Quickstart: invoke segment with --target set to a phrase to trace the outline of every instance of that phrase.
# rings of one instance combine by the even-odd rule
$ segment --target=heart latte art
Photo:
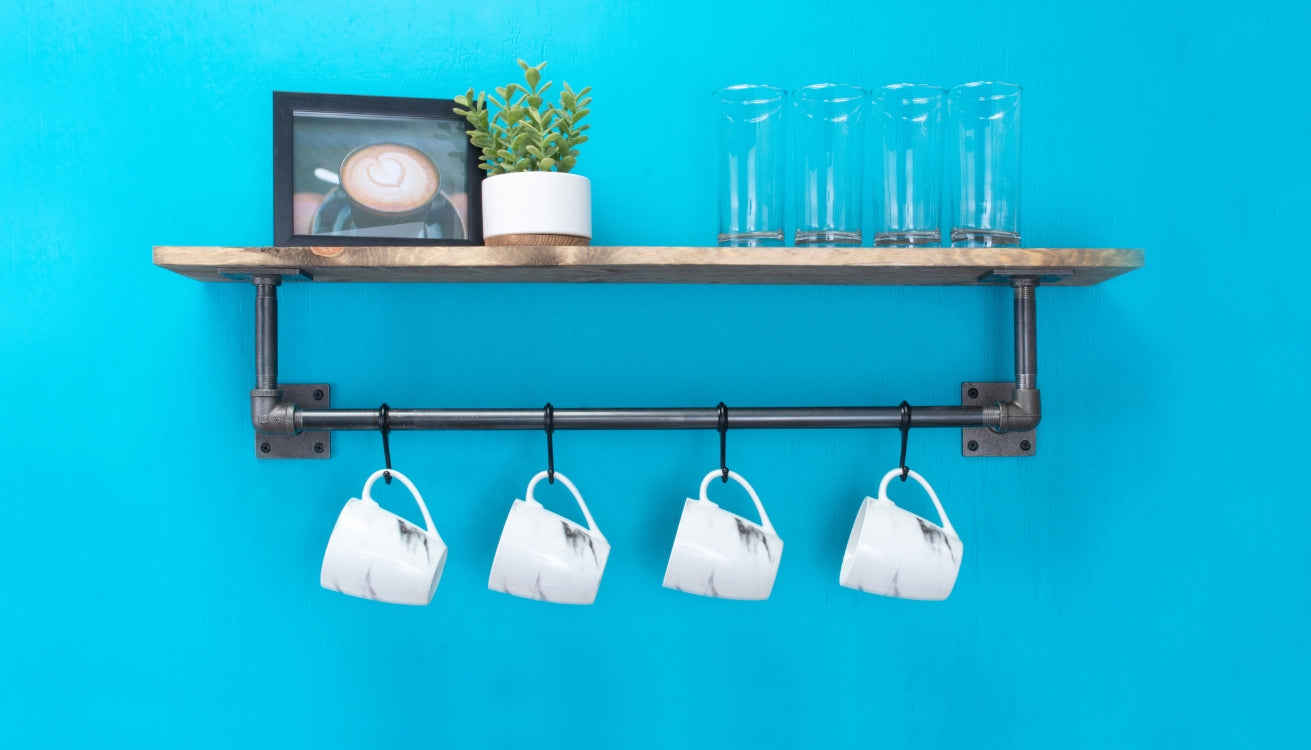
[[[383,215],[403,215],[426,207],[436,196],[439,185],[439,173],[432,161],[421,152],[411,147],[390,143],[378,143],[357,149],[346,157],[340,169],[341,186],[353,202],[364,209]]]

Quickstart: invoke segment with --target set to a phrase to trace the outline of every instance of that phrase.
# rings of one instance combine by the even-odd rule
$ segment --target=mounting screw
[[[1029,451],[1032,446],[1031,442],[1028,440],[1022,440],[1020,443],[1020,449],[1023,451]]]
[[[313,448],[314,452],[319,454],[323,453],[325,449],[323,443],[319,442],[314,444]]]
[[[973,399],[979,397],[979,392],[977,388],[971,387],[968,391],[969,398]]]
[[[977,451],[979,447],[979,443],[975,440],[970,440],[967,444],[968,450],[972,452]]]
[[[265,442],[260,445],[260,449],[261,453],[267,454],[271,452],[271,446],[269,442]]]
[[[312,394],[314,401],[321,401],[324,397],[324,391],[321,389],[315,389]]]

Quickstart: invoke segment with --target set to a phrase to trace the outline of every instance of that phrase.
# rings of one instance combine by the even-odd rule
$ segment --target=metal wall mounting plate
[[[326,459],[331,457],[331,432],[304,432],[295,435],[279,434],[268,434],[256,432],[254,445],[256,458],[265,459]],[[315,409],[330,409],[330,386],[326,384],[280,384],[284,401]]]
[[[962,455],[969,457],[982,456],[999,457],[1032,456],[1036,453],[1036,430],[998,433],[989,428],[962,428]],[[989,405],[1012,400],[1015,382],[964,382],[961,386],[961,404],[967,406]]]

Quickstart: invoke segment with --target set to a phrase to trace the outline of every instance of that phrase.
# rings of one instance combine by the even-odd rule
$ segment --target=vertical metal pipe
[[[1036,299],[1035,294],[1036,280],[1028,278],[1017,278],[1013,280],[1014,300],[1014,342],[1016,385],[1017,389],[1036,389],[1037,364],[1036,343]]]
[[[256,286],[256,329],[255,334],[256,390],[271,390],[277,388],[278,376],[278,358],[277,286],[281,284],[281,276],[256,276],[253,280]]]

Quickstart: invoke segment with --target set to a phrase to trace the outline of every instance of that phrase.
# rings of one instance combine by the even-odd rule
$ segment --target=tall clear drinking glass
[[[746,247],[784,246],[784,188],[786,157],[786,92],[776,87],[744,84],[726,87],[714,93],[718,106],[718,150],[719,220],[718,245]]]
[[[798,181],[795,244],[814,246],[860,245],[862,241],[862,196],[864,148],[863,116],[867,94],[858,86],[832,84],[814,84],[794,91],[795,117],[793,127]]]
[[[876,147],[881,147],[880,172],[874,176],[875,233],[873,246],[937,246],[941,244],[940,212],[942,175],[944,89],[929,85],[903,83],[882,87],[873,93],[874,136]]]
[[[953,247],[1004,247],[1020,245],[1019,209],[1020,203],[1020,116],[1021,86],[999,82],[974,82],[953,87],[948,94],[948,118],[952,141],[948,147],[952,185],[951,212],[952,227],[951,238]]]

